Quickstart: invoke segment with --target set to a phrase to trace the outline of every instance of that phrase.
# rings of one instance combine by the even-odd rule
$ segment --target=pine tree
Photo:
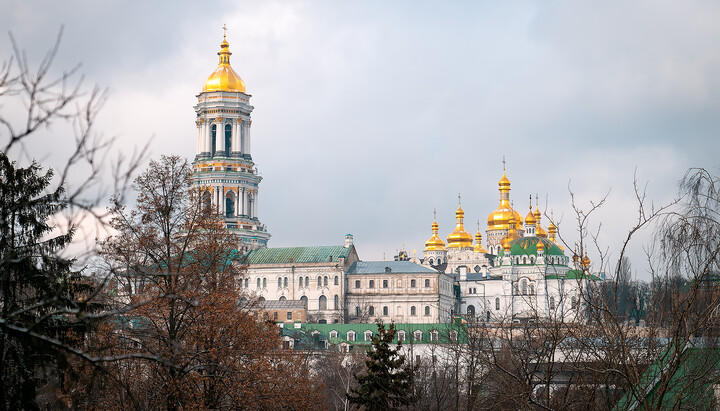
[[[401,407],[411,405],[414,401],[411,382],[412,370],[409,366],[405,365],[405,357],[401,353],[401,342],[397,344],[396,349],[390,346],[396,334],[395,326],[392,322],[387,330],[382,322],[378,321],[378,333],[372,338],[372,349],[367,355],[365,374],[355,375],[360,386],[348,395],[349,402],[363,406],[368,410],[397,410]]]
[[[71,296],[76,276],[71,270],[73,261],[59,257],[56,253],[67,245],[72,237],[72,232],[55,236],[49,235],[53,228],[49,223],[49,217],[65,208],[66,204],[63,200],[64,191],[61,187],[49,193],[45,192],[53,176],[52,169],[41,175],[41,167],[34,162],[26,168],[18,167],[15,162],[11,162],[5,153],[0,152],[0,365],[0,408],[11,409],[37,409],[36,400],[40,388],[47,383],[50,370],[63,362],[61,346],[68,336],[71,325],[58,313],[72,304]]]

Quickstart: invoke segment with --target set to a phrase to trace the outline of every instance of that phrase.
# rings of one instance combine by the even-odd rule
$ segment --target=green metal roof
[[[547,256],[551,255],[558,256],[565,256],[564,252],[553,242],[547,239],[536,237],[523,237],[513,241],[511,244],[510,254],[513,256],[524,256],[537,255],[537,243],[542,240],[544,247],[544,255]],[[499,253],[499,257],[504,257],[504,251],[502,248]]]
[[[251,251],[247,256],[246,263],[251,264],[305,263],[336,262],[341,257],[347,258],[351,251],[352,247],[336,246],[309,246],[307,247],[263,248]]]
[[[428,274],[437,272],[436,270],[426,267],[417,264],[409,261],[371,261],[369,262],[356,262],[348,269],[347,274],[373,274],[396,273],[403,273],[408,274],[423,273]]]

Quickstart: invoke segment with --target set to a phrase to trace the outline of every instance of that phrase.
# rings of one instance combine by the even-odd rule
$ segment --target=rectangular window
[[[287,312],[287,320],[292,320],[292,312]]]
[[[367,287],[371,288],[374,288],[374,280],[369,280],[369,286]]]
[[[388,288],[389,284],[388,286],[388,280],[383,280],[383,288]]]
[[[355,282],[355,288],[358,289],[360,288],[360,282],[361,281],[357,280]]]
[[[388,316],[388,311],[389,311],[387,306],[384,306],[383,309],[383,316]]]
[[[410,282],[410,286],[411,288],[415,288],[416,286],[416,280],[412,279]]]
[[[430,279],[425,279],[425,283],[424,283],[426,288],[429,288],[430,286]]]

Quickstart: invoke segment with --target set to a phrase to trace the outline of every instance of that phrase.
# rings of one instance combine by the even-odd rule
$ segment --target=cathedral
[[[425,245],[423,258],[406,261],[363,261],[359,258],[350,234],[345,235],[344,243],[333,246],[312,246],[268,248],[270,235],[258,217],[258,191],[261,178],[251,156],[251,107],[244,82],[231,66],[229,44],[223,34],[218,65],[205,82],[195,105],[197,134],[195,158],[193,162],[192,185],[201,192],[201,200],[224,219],[225,228],[236,236],[238,248],[248,269],[240,284],[247,293],[257,296],[261,301],[273,302],[273,308],[304,306],[307,322],[328,323],[373,322],[377,319],[402,323],[446,323],[458,315],[469,321],[498,322],[508,319],[517,322],[532,322],[543,317],[577,315],[581,310],[578,290],[595,277],[587,275],[589,264],[587,257],[570,260],[556,240],[557,228],[552,222],[544,230],[538,204],[523,218],[510,201],[510,182],[504,170],[499,183],[500,202],[498,208],[488,215],[485,246],[479,229],[474,237],[464,229],[464,212],[460,204],[455,213],[457,222],[454,230],[446,237],[447,243],[440,238],[437,220],[431,224],[432,235]],[[288,321],[298,321],[289,310]]]

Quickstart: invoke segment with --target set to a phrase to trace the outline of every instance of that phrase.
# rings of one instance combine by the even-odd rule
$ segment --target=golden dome
[[[442,239],[438,235],[438,231],[439,225],[435,220],[432,225],[432,235],[430,239],[425,243],[425,247],[426,245],[425,251],[445,250],[445,244]]]
[[[472,243],[473,239],[471,235],[464,230],[463,220],[464,212],[460,205],[456,212],[456,227],[454,231],[447,237],[448,247],[455,248],[472,247]]]
[[[505,254],[509,254],[509,253],[511,249],[511,241],[508,234],[508,236],[504,237],[502,241],[501,242]]]
[[[530,205],[530,210],[526,217],[525,218],[525,224],[530,225],[535,225],[537,221],[533,213],[532,208]]]
[[[534,212],[534,216],[536,220],[536,236],[539,237],[544,238],[548,238],[548,234],[547,233],[541,226],[541,217],[542,215],[540,211],[539,212],[539,208],[536,204],[536,208]]]
[[[481,253],[487,253],[487,252],[482,245],[482,234],[478,231],[475,236],[475,243],[474,252]]]
[[[246,88],[242,79],[233,69],[230,64],[230,55],[232,54],[229,50],[229,45],[224,36],[223,41],[221,44],[221,49],[218,53],[219,57],[219,64],[217,68],[208,78],[204,84],[202,92],[209,92],[222,91],[239,92],[246,93]]]
[[[497,209],[487,217],[488,230],[506,230],[510,229],[509,221],[512,214],[514,215],[516,223],[514,225],[516,229],[521,230],[522,228],[522,218],[520,214],[512,208],[509,199],[510,186],[511,184],[504,171],[503,175],[498,184],[500,193],[500,204]]]
[[[542,240],[538,240],[536,245],[536,249],[538,252],[543,251],[544,251],[544,244]]]
[[[591,262],[588,256],[587,257],[587,253],[585,253],[585,256],[580,260],[580,264],[583,268],[588,269],[591,263]]]

